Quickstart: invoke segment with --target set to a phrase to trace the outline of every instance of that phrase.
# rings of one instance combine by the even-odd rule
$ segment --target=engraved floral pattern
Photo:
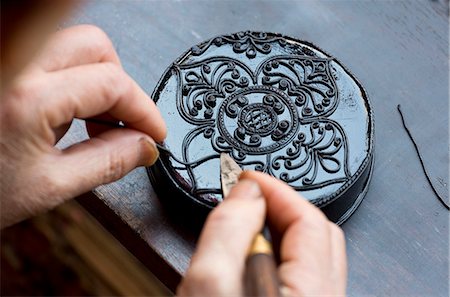
[[[191,49],[191,54],[200,58],[211,46],[218,47],[228,44],[235,54],[242,54],[250,61],[259,55],[261,60],[256,66],[228,56],[211,56],[194,61],[177,63],[172,66],[172,73],[176,75],[179,90],[176,98],[177,110],[181,117],[193,127],[183,140],[182,159],[173,159],[177,169],[186,170],[191,180],[192,193],[219,193],[219,189],[199,189],[196,181],[195,168],[205,162],[218,157],[221,152],[230,153],[241,166],[266,172],[285,181],[297,190],[308,190],[335,183],[343,182],[351,176],[347,167],[348,150],[346,135],[338,123],[328,118],[335,110],[340,101],[330,58],[318,57],[315,52],[305,46],[287,44],[283,38],[262,33],[242,32],[227,36],[218,37]],[[215,153],[196,160],[189,159],[189,146],[200,137],[209,142]],[[270,55],[273,46],[289,47],[289,55]]]

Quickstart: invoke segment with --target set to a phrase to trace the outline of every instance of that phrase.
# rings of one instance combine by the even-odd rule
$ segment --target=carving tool
[[[87,123],[92,123],[113,128],[127,128],[126,126],[121,123],[117,122],[113,122],[111,121],[93,118],[87,118],[85,119],[81,119],[83,120]],[[177,162],[184,165],[191,165],[196,163],[194,162],[190,163],[179,159],[175,157],[169,149],[163,145],[159,144],[160,143],[155,142],[155,144],[159,151],[161,152],[161,151],[167,154],[173,159]]]
[[[110,121],[93,118],[88,118],[84,119],[80,119],[83,120],[87,123],[93,123],[98,125],[107,126],[113,128],[125,128],[127,127],[122,124],[117,122],[112,122]],[[172,153],[167,148],[162,145],[158,143],[155,143],[157,148],[167,153]]]
[[[256,235],[251,245],[247,256],[245,273],[244,278],[244,282],[245,296],[281,296],[280,289],[280,283],[277,274],[277,269],[270,240],[267,238],[269,233],[267,227],[264,227],[264,231]],[[225,200],[231,189],[237,182],[242,170],[239,166],[229,155],[222,153],[220,156],[220,176],[223,196]]]

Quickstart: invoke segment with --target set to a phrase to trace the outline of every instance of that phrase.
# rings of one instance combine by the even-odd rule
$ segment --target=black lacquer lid
[[[366,93],[357,80],[337,60],[310,43],[278,34],[255,32],[241,32],[214,38],[193,47],[176,60],[165,72],[152,95],[168,125],[168,136],[164,145],[171,151],[170,155],[162,153],[161,160],[148,171],[157,192],[175,206],[192,207],[191,212],[206,212],[222,200],[220,185],[219,154],[223,152],[230,154],[243,169],[264,171],[286,182],[306,198],[323,209],[333,221],[340,223],[347,219],[364,197],[371,174],[373,154],[373,117]]]

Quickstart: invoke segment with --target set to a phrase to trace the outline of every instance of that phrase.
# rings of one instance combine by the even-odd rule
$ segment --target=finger
[[[341,285],[336,287],[337,291],[335,294],[337,295],[346,296],[347,270],[347,263],[346,246],[344,233],[341,228],[334,224],[330,222],[331,238],[330,242],[331,246],[331,253],[332,261],[331,259],[332,267],[331,271],[332,275],[331,277],[336,285]]]
[[[130,171],[138,166],[150,166],[155,162],[159,155],[154,141],[149,137],[141,132],[129,129],[114,129],[101,134],[96,137],[70,147],[64,150],[60,154],[53,156],[53,161],[59,165],[49,174],[53,174],[52,179],[56,181],[56,187],[64,190],[64,197],[73,197],[86,192],[99,185],[112,182],[122,177]]]
[[[148,134],[156,141],[162,141],[166,134],[166,128],[163,120],[155,104],[147,95],[122,69],[111,63],[99,63],[74,67],[67,69],[47,74],[48,81],[46,85],[52,85],[51,89],[44,91],[46,97],[42,106],[51,127],[57,127],[70,121],[74,118],[86,118],[105,113],[118,120],[123,121],[126,126]]]
[[[281,253],[280,278],[282,282],[289,287],[294,288],[307,288],[306,281],[313,289],[313,284],[321,279],[327,279],[330,272],[332,256],[331,251],[330,231],[327,222],[320,223],[316,223],[316,227],[312,228],[312,224],[305,225],[300,219],[289,227],[283,235],[280,251]],[[298,282],[302,279],[302,283]],[[307,292],[310,294],[314,292]]]
[[[254,171],[244,171],[241,175],[240,179],[251,179],[258,183],[267,202],[267,213],[272,225],[279,233],[283,234],[290,225],[297,220],[302,219],[307,222],[314,221],[318,218],[322,219],[326,219],[323,213],[316,207],[305,199],[298,193],[285,183],[275,178],[263,173]]]
[[[329,271],[331,256],[331,250],[329,222],[320,210],[304,199],[288,185],[268,175],[257,172],[244,172],[240,178],[250,179],[256,181],[260,186],[267,203],[267,207],[268,219],[276,231],[282,235],[282,239],[280,249],[280,259],[282,263],[279,268],[279,274],[281,282],[290,289],[297,294],[314,294],[313,288],[321,287],[316,285],[317,277],[325,279]]]
[[[35,65],[47,72],[54,71],[76,66],[101,62],[112,62],[120,67],[120,60],[109,38],[100,28],[92,25],[80,25],[61,30],[57,32],[51,37],[42,50],[35,61]]]
[[[258,186],[255,182],[243,180],[238,183],[231,191],[229,195],[208,217],[198,243],[197,249],[192,258],[190,267],[179,289],[180,295],[231,296],[239,296],[242,292],[242,276],[247,252],[255,235],[260,231],[263,225],[265,212],[265,204]]]

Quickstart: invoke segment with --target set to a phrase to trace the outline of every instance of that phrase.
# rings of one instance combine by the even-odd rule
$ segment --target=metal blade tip
[[[242,170],[236,162],[227,154],[221,153],[220,157],[221,181],[223,196],[224,198],[227,197],[232,187],[238,182],[239,176]]]

